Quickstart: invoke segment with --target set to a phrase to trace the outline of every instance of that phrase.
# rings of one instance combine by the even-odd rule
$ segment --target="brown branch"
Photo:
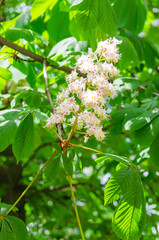
[[[43,64],[45,58],[26,49],[18,45],[7,39],[0,36],[0,43],[9,47],[17,51],[22,54],[31,58],[35,61],[39,62]],[[72,69],[70,67],[64,66],[60,67],[53,64],[51,64],[47,61],[46,60],[46,65],[58,70],[63,71],[67,73],[71,73]]]
[[[147,88],[141,85],[138,87],[143,90],[147,90],[145,89]],[[159,97],[159,94],[155,92],[152,92],[153,95]]]

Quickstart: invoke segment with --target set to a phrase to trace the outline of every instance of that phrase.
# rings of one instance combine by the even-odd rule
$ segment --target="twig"
[[[51,106],[52,112],[55,113],[55,111],[53,103],[50,92],[49,87],[47,74],[46,67],[47,60],[45,59],[44,58],[43,65],[43,73],[45,81],[47,95]]]
[[[82,240],[86,240],[85,239],[82,228],[79,216],[77,207],[74,194],[73,190],[72,181],[71,177],[69,175],[68,178],[69,182],[72,198],[73,202],[75,211],[76,218],[77,220],[77,224],[78,224],[82,239]]]
[[[51,160],[53,158],[57,151],[55,150],[54,152],[50,157],[45,163],[41,169],[39,171],[31,182],[23,192],[17,200],[11,207],[7,212],[5,215],[8,215],[14,208],[19,202],[29,189],[41,173]]]
[[[47,61],[45,57],[43,63],[43,71],[45,82],[47,95],[51,106],[52,112],[55,113],[55,110],[51,96],[49,88],[47,73],[46,68]],[[62,124],[56,124],[57,132],[58,130],[58,134],[62,139],[62,134],[61,130],[63,129]]]
[[[142,90],[146,90],[146,87],[145,87],[141,85],[139,86]],[[152,92],[153,95],[159,97],[159,94],[155,92]]]
[[[18,45],[7,39],[0,36],[0,43],[2,43],[2,44],[7,46],[13,49],[26,56],[28,56],[36,61],[39,62],[43,64],[45,58],[26,49]],[[64,66],[60,67],[53,64],[51,64],[47,61],[46,60],[46,65],[51,67],[55,69],[63,71],[67,73],[71,73],[72,69],[69,67]]]

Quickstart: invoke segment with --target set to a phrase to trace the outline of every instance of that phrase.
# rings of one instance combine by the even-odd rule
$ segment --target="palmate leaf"
[[[102,28],[102,35],[104,35],[104,33],[110,34],[111,36],[116,34],[117,28],[116,17],[113,9],[110,4],[109,0],[98,0],[100,1],[92,0],[84,0],[77,5],[71,7],[71,19],[74,18],[76,22],[84,31],[84,35],[86,36],[85,34],[86,30],[89,35],[90,35],[89,31],[90,29],[94,31],[95,28],[98,28],[98,33],[100,28],[101,30]],[[101,40],[101,37],[99,35],[97,36],[98,40]],[[107,36],[104,36],[104,40],[105,38]]]
[[[86,31],[88,29],[90,29],[96,27],[98,24],[98,1],[94,0],[83,0],[80,4],[76,5],[71,8],[74,12],[73,14],[75,19],[80,26]]]
[[[132,168],[124,166],[120,169],[111,177],[106,185],[104,193],[104,204],[108,204],[113,202],[119,199],[121,195],[121,194],[125,193],[125,191],[129,188],[130,178],[129,171],[130,173],[131,169]]]
[[[138,238],[142,232],[144,227],[145,219],[145,203],[143,189],[141,181],[135,169],[131,166],[125,166],[122,164],[117,165],[117,171],[109,180],[106,186],[105,191],[104,200],[105,198],[105,205],[119,199],[120,195],[122,198],[117,208],[113,217],[112,224],[114,232],[123,240],[134,240]]]
[[[110,34],[112,36],[114,36],[116,33],[117,29],[117,25],[116,16],[114,12],[113,8],[112,8],[110,3],[109,0],[100,0],[99,11],[99,24],[102,29],[105,33]]]
[[[143,190],[141,182],[139,177],[135,171],[131,168],[131,171],[129,172],[131,180],[129,183],[129,187],[128,187],[126,192],[123,197],[116,210],[112,221],[112,226],[114,231],[121,239],[126,240],[133,240],[138,239],[143,230],[145,221],[145,204]]]
[[[2,222],[2,226],[0,234],[0,240],[29,240],[27,230],[23,221],[22,220],[12,216],[4,216],[4,218]]]
[[[13,152],[18,162],[23,159],[28,157],[32,150],[33,146],[34,130],[33,121],[33,117],[31,113],[29,113],[21,122],[16,132],[15,137],[13,143]]]
[[[24,223],[21,219],[18,218],[13,216],[5,215],[9,209],[10,209],[12,205],[4,203],[3,202],[2,204],[0,200],[0,235],[0,240],[29,240],[27,230]],[[17,211],[17,209],[18,208],[14,207],[13,212]]]

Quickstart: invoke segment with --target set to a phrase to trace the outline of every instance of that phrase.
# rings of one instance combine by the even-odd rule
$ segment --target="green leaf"
[[[73,6],[71,9],[74,16],[75,20],[84,30],[85,31],[89,29],[94,28],[98,25],[98,1],[94,0],[83,0],[80,4]]]
[[[138,239],[142,232],[144,227],[145,219],[145,203],[142,185],[139,177],[135,170],[134,171],[131,167],[129,173],[129,185],[127,188],[125,193],[116,210],[112,221],[112,225],[113,229],[118,236],[119,237],[124,240],[134,240]]]
[[[51,6],[52,7],[56,5],[54,4],[56,4],[58,0],[53,0],[55,1],[49,0],[45,1],[41,0],[35,0],[32,5],[31,14],[32,16],[31,21],[33,21],[39,17]]]
[[[134,46],[128,38],[122,36],[118,36],[118,39],[121,40],[122,40],[122,42],[119,46],[119,51],[122,55],[121,60],[120,58],[119,65],[120,69],[122,69],[122,70],[127,68],[130,64],[133,64],[130,62],[133,62],[134,66],[140,67],[139,66],[139,59],[138,55]]]
[[[125,109],[120,109],[122,110],[113,111],[111,115],[111,123],[118,123],[122,121],[125,116],[125,115],[127,112],[127,110]]]
[[[125,28],[130,30],[136,33],[138,33],[142,31],[146,18],[146,10],[145,5],[144,5],[142,0],[121,0],[119,1],[115,1],[114,6],[113,6],[117,17],[118,27],[119,28]]]
[[[7,39],[11,40],[12,41],[16,41],[20,39],[24,39],[29,42],[34,41],[34,37],[31,30],[27,29],[11,28],[9,29],[5,32],[3,33]]]
[[[12,206],[11,204],[1,203],[0,204],[0,215],[5,215]],[[18,210],[15,206],[12,211],[14,212],[18,211]]]
[[[0,111],[0,122],[14,118],[17,118],[15,117],[20,118],[16,116],[20,116],[21,112],[21,110],[17,109],[7,109],[9,110],[4,110]]]
[[[72,176],[73,172],[73,164],[72,163],[73,159],[69,157],[67,157],[64,153],[62,156],[64,168],[66,172],[69,176]]]
[[[12,77],[12,73],[7,69],[0,67],[0,77],[6,79],[6,80],[10,80]]]
[[[5,120],[4,121],[0,123],[0,152],[4,151],[13,141],[16,131],[18,124],[19,126],[20,119],[22,119],[26,114],[26,112],[24,112],[22,113],[17,110],[13,111],[9,110],[11,111],[4,110],[1,116],[0,117],[1,120]]]
[[[56,150],[60,153],[62,153],[62,150],[59,144],[60,143],[54,142],[53,141],[53,145]]]
[[[156,118],[151,121],[151,122],[140,129],[136,131],[135,132],[134,141],[139,145],[137,146],[143,149],[150,146],[156,137],[159,131],[159,116],[156,117]]]
[[[60,163],[60,155],[57,157],[52,159],[49,163],[44,170],[43,177],[45,183],[50,183],[48,184],[52,183],[52,182],[56,177],[59,171]]]
[[[104,193],[104,203],[105,205],[113,202],[119,199],[121,195],[125,193],[129,187],[130,181],[129,172],[131,171],[130,168],[131,167],[126,167],[124,166],[120,169],[111,177],[106,185]]]
[[[13,152],[18,162],[28,157],[30,154],[32,150],[34,142],[34,130],[33,121],[33,117],[31,113],[29,113],[21,122],[16,132],[15,137],[13,143]]]
[[[13,216],[5,216],[5,218],[9,224],[15,236],[15,240],[27,240],[29,239],[27,230],[25,225],[23,221],[20,219]]]
[[[159,115],[159,113],[152,113],[152,111],[147,111],[145,112],[139,116],[130,120],[128,120],[125,124],[124,128],[126,129],[124,130],[129,130],[134,131],[138,130],[143,127],[147,124],[149,123],[155,118]]]
[[[57,4],[52,11],[52,13],[50,18],[47,24],[47,26],[48,32],[50,37],[53,42],[53,43],[57,43],[62,40],[68,37],[70,37],[69,26],[69,13],[65,11],[61,11],[60,8],[59,4]],[[55,21],[55,19],[58,19],[58,21]],[[64,22],[65,24],[62,23]]]
[[[15,237],[14,233],[13,233],[8,224],[6,221],[2,221],[2,223],[0,235],[0,240],[17,240]]]
[[[106,155],[105,160],[110,159],[112,159],[124,164],[129,165],[131,164],[131,162],[128,158],[116,155],[107,153],[104,153],[105,157]]]
[[[149,152],[150,156],[150,160],[154,163],[155,166],[159,168],[159,133],[157,136],[150,146],[150,150]]]
[[[117,29],[117,23],[116,16],[114,12],[113,8],[112,8],[110,3],[109,0],[100,0],[99,3],[99,22],[98,22],[100,26],[103,31],[104,32],[110,35],[111,36],[112,36],[116,35]],[[97,0],[96,2],[98,2]]]

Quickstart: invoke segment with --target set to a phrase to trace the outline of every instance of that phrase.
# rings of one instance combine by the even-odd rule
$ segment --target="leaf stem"
[[[73,202],[75,211],[76,218],[77,220],[77,224],[78,224],[82,239],[82,240],[86,240],[85,239],[83,231],[80,220],[77,207],[74,194],[72,183],[72,180],[70,176],[68,176],[68,179],[71,192]]]
[[[91,151],[95,152],[102,155],[106,155],[104,153],[94,149],[90,148],[77,145],[70,143],[69,142],[69,146],[74,146],[72,147],[80,148]]]
[[[47,160],[43,166],[39,171],[31,182],[27,187],[16,201],[8,211],[5,215],[8,215],[19,202],[29,189],[41,173],[51,160],[53,158],[57,151],[55,150],[48,160]]]

